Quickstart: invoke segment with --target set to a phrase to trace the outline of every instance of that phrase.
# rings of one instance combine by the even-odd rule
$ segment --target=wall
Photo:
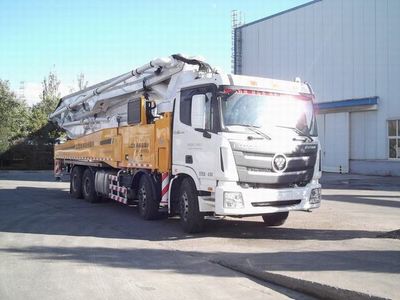
[[[322,0],[253,24],[239,28],[242,32],[242,74],[270,77],[289,80],[299,77],[311,83],[319,102],[375,96],[379,96],[378,111],[350,113],[350,159],[359,160],[387,160],[387,125],[385,121],[389,118],[400,117],[400,99],[396,90],[400,76],[400,0]],[[389,165],[393,161],[386,161]]]

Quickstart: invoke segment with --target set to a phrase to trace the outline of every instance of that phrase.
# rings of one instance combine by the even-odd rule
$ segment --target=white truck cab
[[[172,175],[188,174],[192,178],[198,192],[199,212],[208,212],[223,216],[247,216],[264,215],[266,220],[274,214],[281,217],[277,223],[281,223],[289,211],[298,210],[311,210],[319,207],[321,186],[318,181],[321,176],[319,144],[313,105],[313,94],[308,84],[252,77],[218,74],[214,73],[212,77],[182,86],[176,97],[174,107]]]

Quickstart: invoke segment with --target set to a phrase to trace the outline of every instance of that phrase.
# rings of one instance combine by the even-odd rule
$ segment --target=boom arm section
[[[112,128],[127,124],[127,104],[130,100],[139,98],[144,95],[150,101],[169,101],[172,97],[173,85],[177,80],[172,79],[185,73],[188,80],[193,79],[202,68],[208,68],[208,65],[196,59],[190,59],[177,55],[173,55],[165,58],[157,58],[144,65],[124,74],[87,88],[81,91],[63,97],[55,111],[49,116],[50,120],[62,127],[72,139],[104,129],[108,128]],[[193,66],[198,65],[198,69]]]

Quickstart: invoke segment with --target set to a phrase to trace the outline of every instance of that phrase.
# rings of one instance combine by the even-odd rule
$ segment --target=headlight
[[[241,192],[224,192],[223,205],[224,208],[232,209],[233,208],[237,209],[244,208],[244,204],[242,194]]]
[[[311,190],[310,198],[309,200],[310,204],[316,204],[320,203],[321,199],[321,190],[320,188],[316,188]]]

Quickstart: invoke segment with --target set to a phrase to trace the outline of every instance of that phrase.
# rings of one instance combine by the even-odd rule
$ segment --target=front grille
[[[263,202],[253,202],[251,203],[253,207],[278,207],[296,205],[302,202],[300,201],[302,200],[285,200],[281,201],[277,201],[267,202],[269,201]]]
[[[297,146],[291,151],[283,153],[287,160],[287,168],[282,172],[276,172],[273,167],[273,159],[276,153],[271,151],[273,149],[268,149],[268,144],[260,145],[251,149],[245,146],[243,141],[238,142],[232,141],[231,142],[240,182],[252,184],[264,184],[272,187],[284,187],[293,184],[300,185],[304,185],[310,182],[312,178],[316,161],[318,147],[317,144],[302,144]]]
[[[243,188],[262,189],[281,188],[288,188],[303,187],[307,185],[309,183],[306,181],[301,181],[303,182],[299,182],[293,183],[293,182],[278,184],[259,183],[245,182],[238,182],[239,185]]]

